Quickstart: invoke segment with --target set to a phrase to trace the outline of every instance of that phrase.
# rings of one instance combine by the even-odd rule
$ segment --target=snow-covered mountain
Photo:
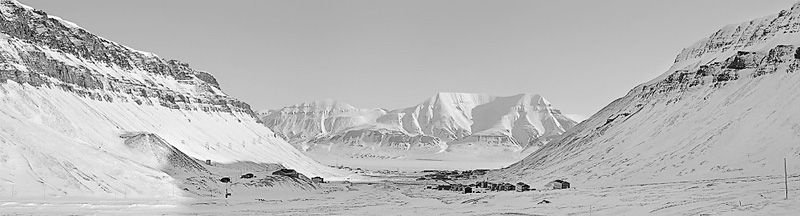
[[[576,124],[556,109],[545,99],[538,95],[523,94],[506,97],[499,97],[482,94],[452,93],[439,93],[415,106],[390,111],[383,109],[359,109],[348,104],[331,100],[299,104],[276,110],[264,111],[259,114],[263,123],[305,151],[344,155],[352,157],[373,157],[386,158],[436,154],[441,152],[482,153],[518,153],[527,149],[533,150],[549,140],[557,137]]]
[[[257,121],[249,105],[223,93],[214,77],[208,73],[194,69],[179,61],[167,60],[150,53],[138,51],[94,35],[74,24],[11,0],[0,0],[0,195],[41,196],[43,190],[49,196],[118,196],[123,193],[128,197],[165,195],[174,190],[177,180],[164,171],[164,160],[146,157],[185,154],[195,159],[222,162],[248,161],[280,164],[310,176],[341,177],[346,174],[322,166],[295,149]],[[139,139],[135,142],[156,142],[160,144],[138,144],[132,147],[123,134],[150,134],[158,139]],[[171,160],[178,157],[187,167],[169,169],[194,169],[184,156],[169,156]]]
[[[560,140],[554,141],[516,164],[492,174],[496,179],[521,180],[541,183],[555,179],[566,179],[576,185],[612,185],[676,181],[681,180],[728,178],[761,175],[783,175],[783,159],[788,158],[790,171],[800,169],[800,71],[800,2],[787,11],[739,24],[727,26],[684,50],[678,55],[673,66],[664,74],[653,80],[636,87],[623,97],[616,100],[563,136]]]

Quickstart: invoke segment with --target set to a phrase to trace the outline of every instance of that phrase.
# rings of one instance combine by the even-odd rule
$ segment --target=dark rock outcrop
[[[301,175],[298,172],[292,169],[281,169],[279,170],[275,171],[271,174],[275,175],[284,176],[295,178],[297,178]]]

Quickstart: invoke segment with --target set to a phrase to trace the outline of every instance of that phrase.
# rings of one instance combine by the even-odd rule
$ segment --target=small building
[[[570,183],[567,182],[562,180],[555,180],[545,185],[545,188],[550,189],[566,189],[570,188]]]
[[[516,190],[516,189],[515,185],[508,183],[501,183],[498,190],[501,191],[512,191]]]
[[[485,188],[484,188],[474,187],[476,188],[472,188],[472,192],[475,193],[486,193],[489,191]]]
[[[315,183],[325,183],[323,178],[318,176],[317,177],[313,177],[311,180]]]
[[[253,175],[255,174],[249,173],[243,175],[239,178],[246,179],[248,179],[256,177]]]
[[[499,191],[500,189],[500,184],[494,183],[489,183],[488,187],[487,188],[491,191]]]
[[[490,184],[492,183],[485,181],[479,181],[481,182],[476,182],[476,187],[481,188],[490,188]]]
[[[454,191],[463,191],[465,187],[463,184],[454,184],[452,185],[451,186],[451,190]]]
[[[516,191],[521,192],[528,191],[530,190],[530,186],[522,182],[518,182],[516,185]]]

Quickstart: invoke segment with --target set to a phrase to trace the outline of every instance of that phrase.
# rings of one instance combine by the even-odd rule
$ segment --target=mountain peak
[[[794,34],[800,31],[800,2],[796,2],[790,10],[784,10],[778,13],[752,20],[735,24],[725,26],[707,37],[702,39],[681,51],[675,59],[676,66],[685,66],[698,62],[689,60],[711,61],[715,58],[719,58],[734,52],[739,51],[745,48],[752,49],[768,49],[773,47],[782,43],[796,44],[792,38],[783,36]],[[764,46],[755,46],[763,43]],[[755,50],[746,50],[749,51],[757,51]]]
[[[57,16],[50,15],[43,11],[35,9],[20,2],[16,0],[0,0],[0,15],[7,17],[11,17],[15,16],[14,10],[22,10],[30,12],[34,14],[52,19],[57,21],[65,27],[72,29],[83,29],[75,23],[65,20]]]
[[[281,108],[281,110],[299,110],[297,109],[306,110],[353,110],[357,108],[347,103],[342,102],[332,99],[322,99],[324,100],[309,101],[301,103],[288,106]]]
[[[434,95],[431,99],[444,98],[457,98],[472,97],[476,97],[487,96],[489,95],[477,93],[472,93],[452,92],[439,92]]]
[[[541,95],[539,94],[523,93],[516,96],[530,101],[529,104],[536,104],[549,106],[551,105],[550,102]]]
[[[379,135],[407,136],[391,138],[395,141],[431,140],[440,140],[444,143],[459,145],[455,149],[463,150],[467,143],[476,142],[480,147],[488,139],[504,140],[510,144],[502,148],[510,147],[507,152],[518,152],[522,149],[545,142],[559,135],[577,123],[551,107],[550,103],[539,94],[519,94],[511,96],[499,97],[486,94],[470,93],[440,92],[420,103],[410,107],[398,109],[387,112],[382,110],[346,109],[330,109],[317,103],[307,103],[282,109],[278,112],[272,112],[261,117],[263,123],[288,138],[294,143],[302,145],[298,147],[306,151],[317,143],[338,143],[344,140],[367,143],[387,139]],[[336,103],[328,101],[323,103]]]
[[[13,5],[14,6],[23,7],[26,9],[30,9],[32,10],[33,8],[23,4],[20,2],[16,0],[0,0],[0,7],[5,6],[9,6]]]
[[[800,1],[799,1],[795,3],[794,3],[791,9],[792,10],[800,10]]]

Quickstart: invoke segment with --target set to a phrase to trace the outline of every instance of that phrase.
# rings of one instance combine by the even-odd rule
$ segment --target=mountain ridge
[[[162,197],[181,196],[168,191],[181,191],[181,179],[138,161],[143,155],[131,150],[121,135],[133,132],[152,134],[165,146],[171,146],[194,159],[225,163],[240,161],[280,164],[308,175],[342,180],[351,174],[324,166],[307,157],[258,122],[248,104],[226,94],[219,87],[219,83],[211,74],[191,68],[188,64],[174,60],[167,60],[150,53],[135,50],[92,34],[74,24],[11,0],[1,0],[0,5],[0,109],[0,183],[0,191],[7,192],[13,183],[20,194],[38,194],[44,186],[49,196],[118,196],[124,193],[130,197]]]
[[[501,147],[502,151],[519,152],[543,140],[535,141],[538,139],[558,136],[576,123],[564,115],[541,96],[533,94],[521,94],[505,97],[492,96],[485,94],[445,92],[440,92],[411,107],[390,110],[382,109],[363,109],[355,108],[348,104],[346,109],[340,109],[333,112],[329,109],[323,109],[325,113],[310,114],[306,112],[298,112],[298,108],[306,110],[318,110],[319,107],[307,107],[311,104],[321,104],[326,102],[308,102],[273,110],[259,112],[259,117],[263,123],[285,137],[301,149],[307,151],[312,150],[315,145],[323,145],[328,152],[337,144],[359,145],[378,142],[372,149],[387,147],[380,143],[392,146],[394,153],[372,152],[368,154],[385,154],[389,157],[403,157],[410,156],[401,152],[412,150],[414,145],[424,146],[424,154],[435,154],[452,149],[446,143],[457,144],[483,142],[489,137],[509,145]],[[331,132],[320,129],[336,124],[336,129]],[[476,139],[470,140],[464,139],[474,135]]]
[[[674,65],[665,73],[632,89],[625,96],[614,101],[558,139],[513,165],[490,174],[495,179],[532,181],[542,183],[556,179],[563,179],[588,187],[593,186],[743,177],[742,176],[767,176],[782,172],[777,165],[783,157],[795,160],[800,155],[795,141],[800,139],[800,117],[792,107],[799,107],[800,77],[797,72],[800,67],[800,33],[800,7],[796,3],[790,10],[739,24],[729,25],[684,49],[676,57]],[[790,168],[794,169],[798,166],[790,164]]]

